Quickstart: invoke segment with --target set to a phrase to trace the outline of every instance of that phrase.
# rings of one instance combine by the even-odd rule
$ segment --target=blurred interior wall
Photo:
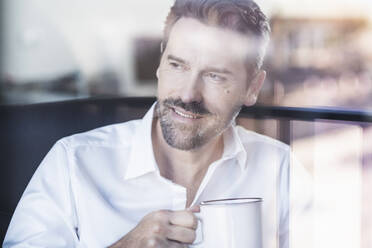
[[[17,84],[21,84],[36,81],[46,81],[78,70],[85,81],[93,80],[109,70],[115,74],[121,84],[119,90],[125,95],[144,95],[154,92],[154,87],[139,86],[135,83],[137,79],[133,69],[135,62],[133,58],[133,52],[136,40],[140,37],[152,37],[161,38],[163,24],[172,0],[153,1],[137,0],[110,0],[106,1],[92,0],[81,0],[77,1],[71,0],[62,1],[52,0],[2,0],[3,8],[4,28],[2,29],[4,37],[2,59],[5,63],[1,72],[1,78],[9,78]]]

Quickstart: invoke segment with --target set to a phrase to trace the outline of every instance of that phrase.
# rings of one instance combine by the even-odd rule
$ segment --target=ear
[[[159,66],[156,71],[156,76],[158,80],[159,78]]]
[[[163,40],[160,44],[160,53],[163,54],[164,50],[164,42]]]
[[[247,93],[245,98],[244,105],[249,106],[253,105],[256,103],[258,96],[259,93],[263,85],[264,81],[266,77],[266,71],[262,70],[260,70],[257,74],[251,81],[249,86],[248,87]]]

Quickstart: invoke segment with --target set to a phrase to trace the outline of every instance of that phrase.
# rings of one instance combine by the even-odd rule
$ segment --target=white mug
[[[198,227],[196,240],[192,247],[215,248],[262,248],[262,234],[261,211],[262,198],[236,198],[234,199],[228,199],[214,200],[201,202],[200,207],[200,213],[197,213],[197,216],[200,221]]]

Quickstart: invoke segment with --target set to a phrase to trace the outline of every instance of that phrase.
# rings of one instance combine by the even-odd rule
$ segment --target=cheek
[[[220,96],[217,98],[213,98],[206,101],[206,105],[209,111],[210,111],[218,116],[223,119],[228,118],[230,118],[231,113],[237,109],[237,107],[239,107],[243,105],[241,101],[237,97],[230,94],[226,94],[224,93],[225,96]]]
[[[204,96],[205,100],[213,104],[219,105],[219,103],[230,106],[233,104],[237,104],[243,102],[242,100],[244,97],[245,90],[237,87],[229,86],[231,87],[215,87],[209,86],[211,87],[206,87],[206,91],[205,89],[206,94]]]
[[[236,111],[240,106],[244,105],[245,99],[245,93],[244,89],[239,88],[229,87],[230,88],[225,88],[220,91],[218,92],[220,93],[215,92],[215,94],[210,96],[208,100],[208,105],[211,109],[210,110],[224,118],[230,118],[232,112]]]
[[[158,97],[161,98],[165,97],[174,96],[178,90],[177,88],[177,84],[175,79],[170,77],[168,74],[160,71],[159,73],[157,90],[158,94]]]
[[[179,97],[179,90],[178,90],[175,88],[165,84],[163,84],[160,82],[159,81],[157,90],[158,94],[158,97],[161,99],[163,99],[171,97],[175,98]]]

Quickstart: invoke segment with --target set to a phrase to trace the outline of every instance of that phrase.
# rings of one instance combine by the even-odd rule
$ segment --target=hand
[[[191,210],[176,211],[164,210],[156,211],[149,214],[144,217],[135,228],[110,247],[112,248],[184,248],[188,247],[187,244],[192,244],[196,238],[197,219],[192,211],[197,212],[196,207]]]

